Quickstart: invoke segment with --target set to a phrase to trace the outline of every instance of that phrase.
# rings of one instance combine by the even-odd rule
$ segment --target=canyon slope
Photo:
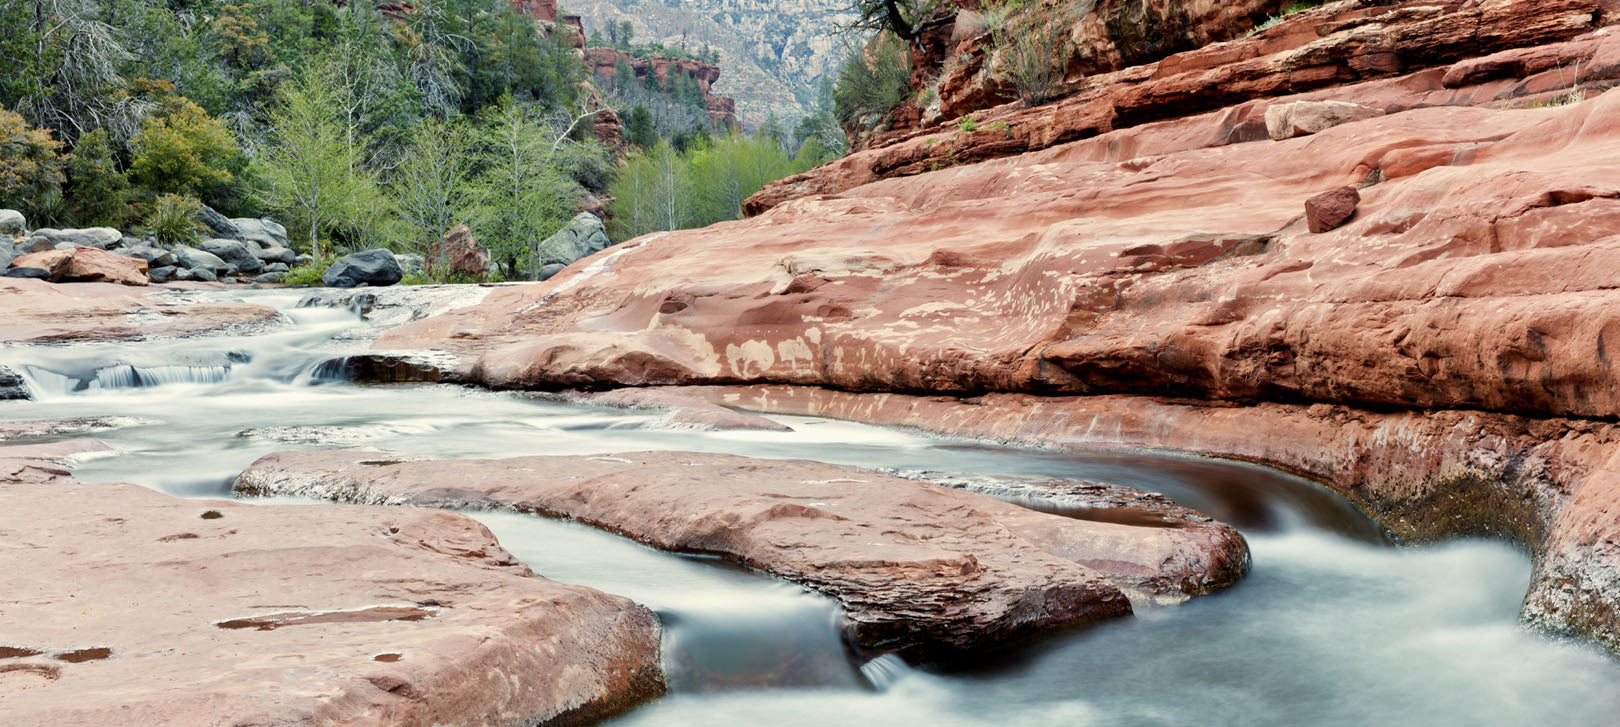
[[[719,52],[724,72],[716,85],[716,94],[736,99],[742,122],[755,128],[771,114],[790,120],[815,112],[819,79],[834,74],[843,58],[843,37],[837,29],[848,19],[848,3],[841,0],[803,0],[769,3],[756,0],[582,0],[564,4],[567,12],[582,15],[587,31],[601,29],[609,23],[631,21],[637,43],[654,40],[691,49],[709,47]]]
[[[1620,13],[1602,1],[1404,3],[1346,0],[1298,13],[1254,34],[1232,33],[1233,16],[1212,5],[1149,2],[1150,9],[1204,10],[1213,44],[1115,53],[1129,38],[1084,18],[1072,35],[1121,67],[1087,75],[1064,97],[1041,107],[979,98],[973,124],[918,116],[846,158],[762,191],[751,219],[639,238],[582,261],[543,285],[496,289],[482,304],[407,325],[379,339],[381,349],[452,351],[462,358],[454,377],[492,387],[553,389],[681,385],[728,406],[851,418],[1010,441],[1162,447],[1265,462],[1326,482],[1410,540],[1487,534],[1521,541],[1537,556],[1523,617],[1540,627],[1620,648],[1619,493],[1620,391],[1612,348],[1620,329],[1620,122]],[[1252,3],[1239,15],[1265,15],[1266,3]]]

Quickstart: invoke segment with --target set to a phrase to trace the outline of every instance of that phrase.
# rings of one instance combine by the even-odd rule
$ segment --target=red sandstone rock
[[[970,400],[840,392],[806,387],[688,387],[679,394],[704,396],[721,405],[782,414],[844,418],[947,434],[1045,446],[1082,447],[1142,447],[1192,452],[1267,464],[1312,477],[1355,501],[1401,538],[1420,541],[1457,537],[1498,537],[1516,540],[1536,553],[1534,574],[1522,615],[1527,622],[1549,631],[1589,638],[1620,652],[1620,549],[1611,542],[1620,518],[1620,426],[1578,419],[1539,419],[1477,411],[1375,412],[1343,406],[1264,403],[1253,406],[1214,406],[1127,396],[1051,397],[995,394]]]
[[[717,554],[805,585],[842,601],[855,625],[855,639],[864,647],[944,656],[1051,628],[1130,613],[1130,605],[1119,588],[1147,596],[1183,596],[1228,586],[1247,569],[1247,547],[1234,530],[1204,518],[1188,518],[1175,527],[1136,527],[1047,515],[976,494],[813,462],[760,460],[724,455],[672,452],[583,457],[533,457],[504,460],[400,461],[375,454],[328,451],[269,454],[239,476],[238,494],[310,496],[356,502],[457,507],[499,507],[578,520],[669,550]]]
[[[646,389],[620,389],[611,391],[574,395],[573,399],[582,403],[629,408],[662,410],[668,412],[665,422],[676,427],[712,431],[752,430],[763,431],[793,431],[790,427],[760,416],[737,411],[712,404],[700,398],[683,396],[674,391]],[[0,431],[0,439],[5,435]]]
[[[45,343],[70,341],[115,340],[191,335],[214,332],[234,326],[268,322],[279,315],[274,308],[242,303],[185,303],[148,298],[145,291],[125,286],[99,283],[56,285],[40,280],[0,279],[0,308],[7,312],[0,322],[0,343]]]
[[[1339,101],[1302,101],[1290,103],[1275,104],[1267,108],[1264,116],[1269,138],[1280,141],[1298,136],[1314,134],[1337,125],[1373,118],[1384,114],[1383,110],[1357,104]]]
[[[491,259],[489,251],[480,245],[465,224],[459,224],[445,233],[440,243],[429,250],[427,257],[428,265],[435,273],[455,275],[474,281],[483,281],[491,271]]]
[[[90,247],[77,247],[69,249],[48,251],[23,255],[11,261],[9,268],[35,268],[47,270],[49,282],[106,282],[132,286],[148,286],[147,264],[145,260],[123,256]]]
[[[605,83],[613,82],[617,75],[617,66],[621,60],[629,65],[637,79],[643,83],[655,78],[658,84],[667,84],[671,73],[683,73],[696,82],[702,92],[706,108],[710,111],[712,120],[718,125],[735,125],[737,122],[734,99],[711,94],[713,85],[719,78],[721,71],[719,67],[701,61],[658,56],[642,58],[616,48],[606,47],[594,47],[586,50],[585,63],[596,78]]]
[[[1338,100],[1394,111],[1436,105],[1521,107],[1557,99],[1578,86],[1592,95],[1620,81],[1620,27],[1603,25],[1620,16],[1601,12],[1598,0],[1508,3],[1484,11],[1476,5],[1449,0],[1443,3],[1414,1],[1391,7],[1375,3],[1337,2],[1289,15],[1277,26],[1251,36],[1178,53],[1160,61],[1081,78],[1065,98],[1030,110],[1014,103],[975,112],[980,127],[1005,124],[1008,130],[995,148],[977,149],[954,135],[954,116],[932,122],[944,125],[921,129],[903,129],[867,140],[867,147],[831,164],[766,186],[743,205],[752,216],[794,197],[839,193],[883,178],[914,175],[1115,132],[1106,157],[1119,162],[1148,153],[1131,145],[1139,135],[1118,132],[1137,128],[1144,137],[1178,136],[1179,147],[1163,146],[1158,153],[1266,139],[1264,98],[1282,102]],[[1555,46],[1549,55],[1570,64],[1553,68],[1513,55]],[[1153,128],[1147,123],[1206,114]],[[1449,62],[1465,69],[1453,75]],[[1488,64],[1488,73],[1470,64]]]
[[[1313,233],[1324,233],[1342,226],[1354,215],[1361,196],[1354,187],[1345,186],[1311,197],[1305,201],[1305,212],[1308,230]]]
[[[6,587],[0,594],[0,647],[11,650],[0,663],[0,694],[6,722],[18,724],[195,724],[494,725],[579,724],[619,711],[662,691],[657,620],[650,611],[621,597],[540,579],[499,546],[487,530],[464,515],[402,508],[274,506],[178,499],[133,485],[77,485],[61,467],[39,460],[20,470],[0,447],[0,528],[7,546],[27,555],[6,563]]]

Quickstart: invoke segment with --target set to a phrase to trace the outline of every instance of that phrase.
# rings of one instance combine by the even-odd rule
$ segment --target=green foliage
[[[684,154],[665,141],[650,150],[632,156],[610,190],[613,200],[609,216],[612,235],[620,241],[656,231],[702,226],[742,218],[742,202],[770,182],[806,170],[822,156],[814,148],[790,160],[779,141],[762,134],[752,138],[735,132],[710,144],[693,143]]]
[[[961,132],[967,133],[976,132],[979,128],[978,123],[971,114],[961,118],[957,126]]]
[[[41,202],[50,195],[58,193],[65,179],[63,173],[64,161],[59,151],[61,145],[50,132],[30,126],[21,115],[0,108],[0,199],[20,201],[19,205],[32,219],[42,208]]]
[[[893,109],[911,94],[910,83],[911,69],[905,45],[896,37],[885,34],[877,37],[864,51],[852,51],[839,71],[832,96],[836,118],[847,128],[872,129]]]
[[[630,111],[625,124],[625,137],[628,142],[644,149],[650,149],[658,143],[659,136],[655,128],[651,113],[646,106],[636,106]]]
[[[537,254],[541,243],[562,228],[572,217],[582,190],[568,172],[568,166],[559,159],[565,140],[556,138],[558,133],[545,127],[531,112],[507,100],[494,114],[483,141],[484,171],[476,181],[480,209],[473,230],[509,278],[517,279],[525,270],[531,278],[539,268]]]
[[[1306,0],[1298,2],[1294,2],[1285,7],[1279,15],[1271,16],[1252,30],[1250,35],[1276,26],[1289,15],[1321,5],[1327,0]]]
[[[348,130],[341,112],[354,104],[348,87],[336,82],[337,69],[334,62],[307,67],[297,81],[284,86],[281,102],[270,112],[271,144],[262,161],[262,172],[268,187],[265,199],[270,208],[287,214],[295,238],[307,241],[306,251],[318,256],[324,252],[320,240],[346,221],[365,220],[368,227],[377,221],[382,196],[372,172],[363,166],[359,142]]]
[[[1052,99],[1058,91],[1074,46],[1069,32],[1073,22],[1062,9],[1057,11],[1041,6],[1021,15],[1016,22],[1004,22],[992,32],[995,59],[994,72],[996,77],[1010,84],[1026,106],[1032,107]]]
[[[162,246],[193,245],[202,239],[207,229],[201,221],[202,203],[194,197],[172,194],[159,195],[153,203],[140,232]]]
[[[474,168],[472,128],[465,121],[442,121],[430,118],[420,123],[412,133],[402,162],[389,181],[399,218],[409,230],[408,250],[427,252],[453,225],[468,222],[477,207],[477,191],[472,183]]]
[[[945,24],[954,18],[954,8],[948,0],[853,0],[852,5],[856,15],[851,27],[856,29],[889,33],[907,42],[915,42],[928,30]]]
[[[317,256],[309,264],[295,267],[283,275],[281,284],[296,287],[318,287],[324,285],[323,277],[324,273],[338,258],[334,255]]]
[[[232,168],[240,168],[240,150],[222,123],[196,104],[183,97],[173,97],[166,100],[162,109],[145,120],[139,132],[130,140],[134,155],[130,170],[132,180],[146,190],[158,194],[208,195],[230,185],[235,179]]]
[[[131,220],[131,194],[127,177],[118,167],[108,132],[104,129],[95,129],[83,135],[74,149],[67,166],[67,190],[66,195],[75,225],[91,226],[121,227]]]

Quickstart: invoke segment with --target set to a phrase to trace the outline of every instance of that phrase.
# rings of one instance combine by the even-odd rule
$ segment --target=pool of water
[[[31,402],[0,402],[3,421],[122,415],[142,423],[96,435],[116,450],[78,466],[80,480],[133,482],[185,497],[227,497],[233,476],[263,454],[279,450],[340,447],[447,457],[496,457],[675,449],[815,460],[945,478],[994,476],[1014,485],[1055,478],[1107,481],[1155,491],[1243,528],[1253,550],[1253,571],[1229,591],[1177,606],[1142,609],[1132,618],[1049,636],[951,671],[914,669],[892,655],[871,659],[845,645],[841,612],[829,599],[717,560],[664,553],[579,525],[508,513],[474,513],[514,553],[546,577],[626,595],[655,609],[666,626],[664,650],[671,695],[611,721],[623,725],[761,724],[782,725],[918,724],[939,725],[1367,725],[1613,725],[1620,710],[1616,662],[1586,645],[1551,640],[1520,628],[1515,617],[1529,580],[1529,559],[1505,544],[1469,541],[1430,547],[1395,547],[1355,507],[1313,483],[1258,466],[1154,452],[1018,450],[838,421],[774,416],[793,430],[707,432],[669,425],[661,413],[588,407],[449,386],[363,386],[316,377],[317,364],[364,340],[364,324],[346,309],[296,308],[298,294],[262,292],[237,295],[284,310],[285,320],[251,335],[115,344],[0,348],[0,363],[22,373],[40,398]]]

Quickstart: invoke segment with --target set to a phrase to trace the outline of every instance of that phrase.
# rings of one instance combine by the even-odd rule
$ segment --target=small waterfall
[[[94,390],[110,390],[152,387],[173,384],[213,384],[222,383],[230,379],[231,365],[209,365],[205,366],[183,365],[167,365],[144,367],[124,364],[98,370],[87,388]]]
[[[913,671],[899,655],[888,653],[879,656],[869,661],[860,667],[860,674],[871,688],[880,692],[885,691]]]

